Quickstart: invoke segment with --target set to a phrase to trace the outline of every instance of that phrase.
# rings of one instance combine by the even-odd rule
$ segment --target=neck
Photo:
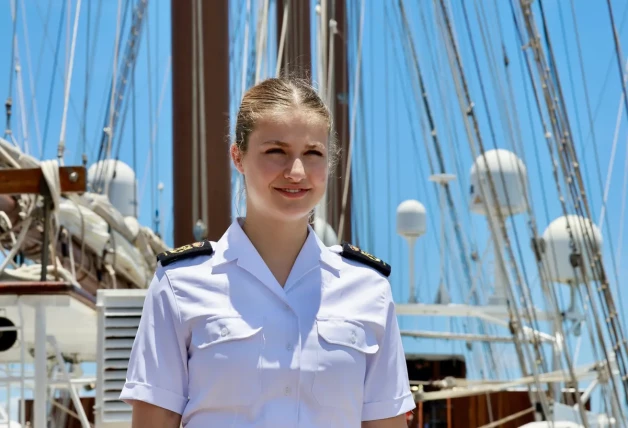
[[[307,218],[292,222],[282,222],[248,210],[242,226],[243,230],[264,261],[282,286],[283,286],[294,263],[305,242],[308,233],[307,224]]]

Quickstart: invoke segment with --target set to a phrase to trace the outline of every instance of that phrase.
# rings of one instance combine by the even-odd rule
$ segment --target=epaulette
[[[373,268],[388,278],[391,273],[391,266],[380,259],[370,254],[347,242],[343,242],[342,247],[342,251],[340,255],[349,259],[360,262]]]
[[[214,250],[209,240],[204,240],[190,244],[184,245],[175,249],[158,254],[156,259],[162,264],[160,265],[165,266],[179,260],[198,255],[213,255]]]

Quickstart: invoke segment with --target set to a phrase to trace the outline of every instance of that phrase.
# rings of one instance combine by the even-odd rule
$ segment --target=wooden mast
[[[203,205],[202,200],[206,199],[207,224],[207,239],[218,240],[231,223],[231,190],[230,163],[226,138],[228,134],[229,99],[229,0],[202,1],[202,30],[204,94],[197,88],[198,99],[203,94],[205,112],[204,117],[193,120],[193,112],[198,111],[200,116],[200,102],[194,109],[193,45],[200,46],[201,40],[193,41],[195,17],[193,11],[198,9],[198,0],[171,0],[173,74],[172,79],[173,137],[173,183],[174,247],[195,241],[194,226],[197,220],[202,219]],[[199,140],[199,144],[204,144],[205,157],[193,156],[193,140],[195,134]],[[206,141],[201,141],[201,122],[204,118],[205,124]],[[193,212],[193,201],[195,197],[198,202],[198,212]],[[206,173],[193,176],[192,171],[203,171],[203,161]],[[194,180],[197,180],[196,195],[193,194]],[[201,193],[206,187],[206,198]],[[193,169],[193,162],[197,163]]]
[[[338,234],[340,227],[341,208],[345,180],[350,178],[345,176],[349,143],[349,109],[348,96],[349,92],[348,59],[348,37],[346,17],[346,5],[344,0],[327,0],[331,19],[335,19],[338,24],[338,33],[328,33],[330,37],[334,37],[334,60],[335,66],[333,82],[328,82],[333,85],[334,106],[333,110],[335,129],[338,139],[338,145],[341,150],[341,158],[329,182],[327,204],[327,221]],[[311,76],[311,62],[312,54],[311,43],[310,6],[309,2],[285,0],[277,0],[277,19],[278,43],[283,21],[284,5],[289,4],[288,20],[282,66],[282,71],[294,74]],[[344,231],[341,240],[351,241],[351,181],[350,183],[344,223]],[[326,58],[329,46],[329,41],[325,39],[323,49]]]
[[[280,36],[283,23],[285,5],[288,5],[286,36],[281,68],[282,72],[303,77],[311,78],[312,54],[310,32],[311,26],[310,24],[311,10],[310,2],[289,0],[277,0],[277,42],[280,43]]]
[[[340,241],[352,241],[351,219],[352,207],[352,184],[350,176],[345,176],[350,137],[349,112],[349,86],[348,63],[348,38],[349,38],[345,0],[330,0],[331,6],[328,10],[332,11],[332,17],[337,23],[337,32],[329,37],[335,37],[334,44],[334,80],[328,84],[333,84],[334,106],[334,117],[335,129],[338,140],[338,146],[341,150],[341,155],[337,167],[330,180],[327,214],[327,220],[337,233],[340,233],[340,221],[345,180],[349,180],[349,189],[346,206],[342,236],[338,237]]]

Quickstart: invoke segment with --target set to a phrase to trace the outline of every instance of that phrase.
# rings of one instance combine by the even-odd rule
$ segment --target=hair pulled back
[[[266,115],[301,108],[320,118],[326,123],[328,131],[328,156],[330,164],[330,169],[332,169],[337,156],[335,137],[333,133],[333,125],[332,116],[330,111],[308,80],[296,77],[280,77],[267,79],[250,88],[245,94],[241,102],[236,121],[234,145],[244,154],[248,149],[249,136],[253,131],[258,120]]]

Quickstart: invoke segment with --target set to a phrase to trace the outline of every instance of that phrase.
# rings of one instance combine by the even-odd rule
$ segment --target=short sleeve
[[[410,390],[405,355],[389,284],[384,297],[385,309],[385,327],[378,352],[369,357],[365,381],[364,399],[362,411],[362,420],[366,421],[390,418],[400,415],[412,410],[416,407],[413,396]]]
[[[167,275],[159,265],[157,271],[148,288],[139,325],[130,356],[125,385],[119,398],[128,403],[132,400],[142,401],[182,414],[188,401],[187,345],[181,330],[179,313],[172,288]]]

